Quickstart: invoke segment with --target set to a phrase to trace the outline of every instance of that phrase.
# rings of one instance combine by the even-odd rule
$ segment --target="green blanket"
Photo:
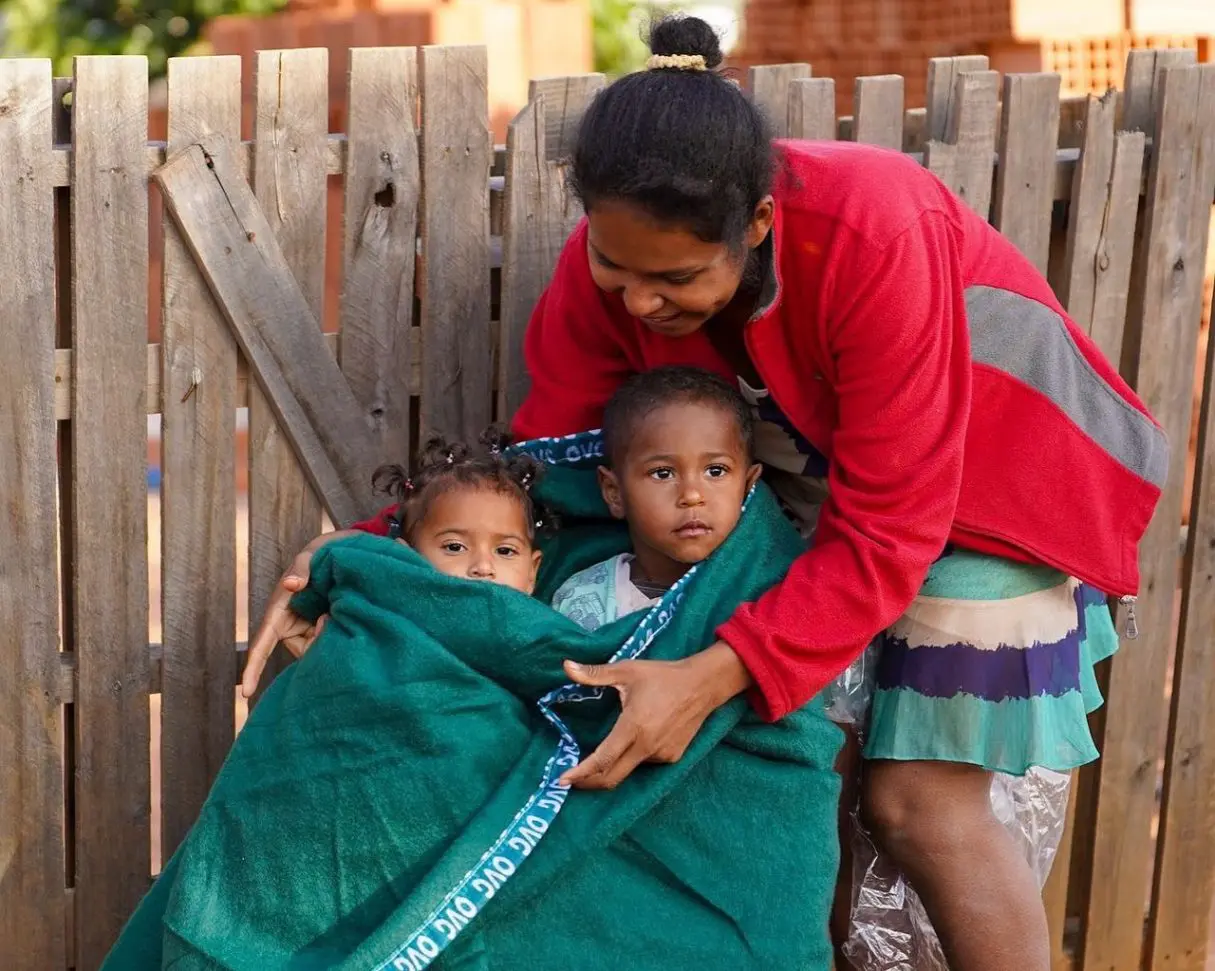
[[[682,761],[641,767],[615,792],[564,791],[554,780],[605,736],[619,711],[615,695],[564,684],[562,661],[600,662],[635,656],[673,660],[703,648],[736,605],[774,584],[803,546],[765,487],[757,486],[737,529],[714,556],[694,569],[653,609],[589,633],[552,611],[544,601],[571,572],[628,548],[626,533],[605,519],[592,474],[600,442],[594,434],[522,445],[553,464],[538,498],[566,514],[560,532],[548,541],[537,599],[500,586],[443,577],[403,544],[370,535],[334,542],[313,557],[311,586],[296,601],[301,612],[331,614],[323,635],[266,692],[234,744],[195,826],[128,924],[103,968],[109,971],[225,969],[471,969],[688,969],[715,966],[812,971],[830,968],[827,917],[837,866],[835,757],[841,738],[816,701],[775,725],[762,724],[739,698],[712,715]]]

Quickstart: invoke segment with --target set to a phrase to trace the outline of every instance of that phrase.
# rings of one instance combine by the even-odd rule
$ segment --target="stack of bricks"
[[[924,105],[927,62],[932,57],[986,53],[993,69],[1004,71],[1050,71],[1060,73],[1065,94],[1085,94],[1120,85],[1127,52],[1132,48],[1184,47],[1197,50],[1200,61],[1215,59],[1210,37],[1215,34],[1215,1],[1196,9],[1182,0],[1073,0],[1068,4],[1053,0],[748,0],[742,42],[731,64],[741,69],[760,64],[809,61],[818,76],[835,78],[839,114],[851,114],[854,79],[879,74],[903,74],[908,108]]]

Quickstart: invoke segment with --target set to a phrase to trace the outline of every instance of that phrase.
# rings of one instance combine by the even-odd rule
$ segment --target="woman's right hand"
[[[296,557],[276,585],[267,603],[262,622],[250,643],[241,684],[242,696],[252,698],[267,662],[275,647],[281,643],[297,658],[305,652],[320,633],[326,618],[322,616],[314,625],[293,612],[289,605],[291,597],[307,585],[312,555],[322,546],[331,541],[356,534],[354,530],[341,530],[321,535],[308,544]]]

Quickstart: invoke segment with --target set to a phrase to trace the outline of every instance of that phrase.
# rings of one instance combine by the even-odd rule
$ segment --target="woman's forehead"
[[[595,251],[619,267],[646,274],[661,274],[705,267],[721,259],[728,249],[723,244],[705,242],[683,227],[663,224],[636,207],[625,203],[607,202],[598,204],[588,214],[588,240]]]

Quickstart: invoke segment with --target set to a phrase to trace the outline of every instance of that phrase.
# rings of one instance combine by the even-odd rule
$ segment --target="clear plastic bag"
[[[826,714],[834,722],[841,725],[863,725],[872,697],[876,674],[878,644],[876,640],[868,646],[856,660],[825,689]]]
[[[854,812],[852,816],[853,902],[848,939],[842,949],[856,971],[949,971],[938,940],[919,898],[891,861],[880,853]],[[1011,833],[1034,872],[1039,888],[1045,884],[1063,835],[1071,775],[1034,766],[1023,778],[996,773],[990,792],[993,812]]]

